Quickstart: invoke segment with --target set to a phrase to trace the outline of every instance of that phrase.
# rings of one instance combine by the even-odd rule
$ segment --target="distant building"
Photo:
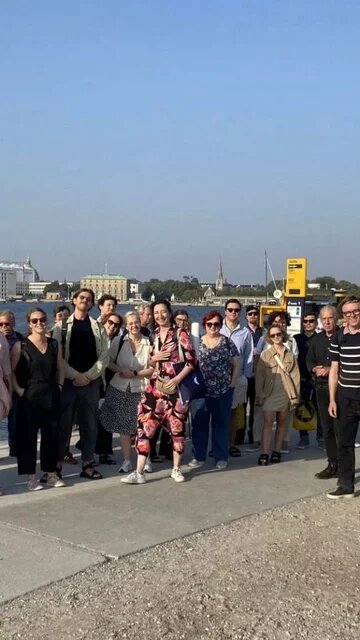
[[[215,297],[215,293],[212,287],[209,286],[204,292],[204,299],[207,300],[211,300]]]
[[[59,300],[60,298],[60,294],[59,292],[55,292],[51,291],[46,293],[46,300],[53,301]]]
[[[128,279],[128,297],[131,298],[140,300],[142,299],[142,295],[145,289],[145,285],[142,282],[135,279]]]
[[[93,290],[97,299],[104,294],[111,294],[119,301],[123,301],[128,299],[128,280],[125,276],[116,274],[94,274],[92,275],[88,275],[81,279],[80,284],[81,287],[89,288]]]
[[[35,282],[39,280],[39,275],[36,269],[32,265],[30,257],[26,257],[28,258],[24,261],[0,261],[0,269],[7,269],[16,272],[16,295],[25,295],[29,293],[29,282]]]
[[[12,297],[16,297],[16,273],[15,269],[0,268],[0,300],[5,300]]]
[[[43,296],[45,287],[51,284],[51,281],[39,281],[35,282],[29,282],[28,285],[28,293],[35,296],[39,297]]]
[[[224,286],[224,280],[222,263],[222,259],[220,258],[219,260],[218,269],[215,287],[217,291],[221,292],[223,290]]]

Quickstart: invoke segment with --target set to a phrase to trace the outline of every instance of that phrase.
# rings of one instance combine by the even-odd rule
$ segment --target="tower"
[[[216,287],[216,291],[222,291],[224,286],[224,277],[223,275],[222,260],[220,256],[219,261],[217,275],[215,289]]]

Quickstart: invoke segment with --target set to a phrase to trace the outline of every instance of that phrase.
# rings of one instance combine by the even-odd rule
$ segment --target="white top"
[[[134,354],[130,345],[128,335],[126,335],[122,346],[116,360],[115,364],[121,368],[127,368],[133,371],[143,370],[149,366],[149,358],[152,347],[148,337],[142,336],[140,346],[136,353]],[[142,377],[126,378],[120,377],[117,372],[110,381],[110,385],[119,390],[126,391],[129,385],[132,393],[140,393],[144,390],[150,379]],[[112,340],[110,350],[110,363],[114,363],[119,346],[120,336],[117,336]]]

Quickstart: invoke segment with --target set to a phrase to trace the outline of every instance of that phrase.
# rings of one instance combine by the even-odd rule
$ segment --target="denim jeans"
[[[231,414],[231,409],[233,393],[232,387],[219,397],[209,397],[195,407],[192,426],[192,437],[194,457],[200,461],[205,461],[207,452],[210,426],[211,419],[212,439],[212,449],[214,454],[215,462],[228,460],[229,440],[229,434]]]
[[[344,397],[340,390],[337,395],[337,411],[338,417],[335,421],[335,431],[337,444],[338,464],[338,486],[345,490],[354,491],[355,461],[355,451],[354,447],[360,418],[360,401],[354,400]]]

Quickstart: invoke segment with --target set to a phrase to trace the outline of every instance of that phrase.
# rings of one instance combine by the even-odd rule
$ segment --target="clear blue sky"
[[[1,100],[0,109],[0,259],[30,257],[43,278],[77,278],[89,272],[102,272],[107,261],[109,270],[144,279],[195,275],[204,280],[214,280],[219,254],[223,259],[225,276],[232,282],[263,282],[263,254],[266,247],[275,276],[284,275],[286,257],[309,257],[310,276],[329,274],[360,282],[358,266],[360,182],[359,178],[360,4],[356,0],[145,0],[9,0],[0,3],[1,42],[0,47]]]

